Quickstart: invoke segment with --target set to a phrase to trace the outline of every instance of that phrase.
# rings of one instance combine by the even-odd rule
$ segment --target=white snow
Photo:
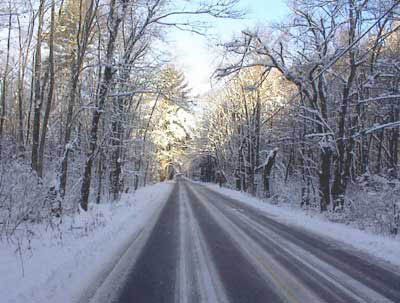
[[[127,195],[117,204],[92,205],[90,211],[65,221],[58,230],[39,226],[34,230],[36,235],[31,241],[29,250],[27,243],[23,244],[22,255],[19,254],[15,243],[0,242],[0,303],[11,303],[27,302],[34,303],[66,302],[71,303],[78,302],[83,293],[98,287],[103,280],[98,278],[108,276],[116,265],[119,259],[132,241],[158,212],[167,199],[172,188],[172,183],[163,183],[138,190],[135,194]],[[279,206],[272,205],[246,194],[212,185],[206,185],[212,189],[267,213],[278,221],[297,226],[347,244],[358,250],[365,252],[399,266],[400,240],[371,234],[343,224],[330,222],[322,215],[283,205]]]
[[[273,157],[274,153],[278,152],[279,149],[278,148],[274,148],[274,149],[269,151],[267,156],[265,160],[261,165],[256,168],[256,170],[258,170],[267,166],[270,161],[271,157]]]
[[[227,196],[252,206],[268,214],[273,215],[275,220],[299,227],[344,243],[358,250],[386,261],[396,266],[400,266],[400,243],[399,239],[378,235],[363,231],[347,225],[331,222],[323,215],[312,212],[307,213],[307,211],[286,205],[273,205],[245,193],[225,188],[221,188],[217,185],[213,184],[207,184],[206,186]]]
[[[77,302],[84,292],[95,284],[100,275],[107,275],[107,270],[111,271],[115,265],[116,260],[131,242],[133,237],[141,231],[166,201],[172,188],[172,183],[162,183],[140,189],[133,194],[125,195],[120,202],[113,204],[92,205],[90,210],[64,222],[56,230],[43,226],[37,227],[34,232],[38,235],[29,243],[24,242],[20,256],[15,243],[0,242],[0,299],[1,303],[36,302],[44,303],[51,302]]]

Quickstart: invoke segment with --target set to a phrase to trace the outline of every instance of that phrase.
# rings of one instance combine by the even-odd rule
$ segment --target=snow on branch
[[[389,123],[384,124],[375,126],[368,129],[363,130],[353,136],[355,138],[365,134],[369,134],[379,130],[388,128],[389,129],[393,128],[400,127],[400,121],[398,121]]]
[[[358,101],[356,105],[362,104],[374,101],[378,101],[382,100],[393,99],[400,98],[400,95],[398,94],[396,95],[386,95],[374,97]]]
[[[108,94],[108,97],[126,97],[133,96],[139,94],[153,94],[158,93],[153,90],[137,90],[133,91],[125,92],[121,92],[110,94]]]
[[[256,172],[257,171],[265,167],[270,163],[271,159],[273,159],[278,151],[279,149],[277,148],[272,149],[274,150],[269,151],[269,154],[267,156],[265,161],[260,165],[256,168]]]
[[[334,136],[334,133],[330,132],[326,132],[328,133],[314,133],[305,135],[306,138],[321,137],[330,136]]]

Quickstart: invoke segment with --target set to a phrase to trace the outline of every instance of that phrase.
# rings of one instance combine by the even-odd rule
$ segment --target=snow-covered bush
[[[391,234],[396,235],[399,230],[400,198],[400,183],[397,179],[391,180],[378,175],[366,175],[359,179],[357,183],[352,185],[349,189],[347,197],[347,206],[344,211],[347,220],[362,229],[367,229],[379,234]]]
[[[354,183],[349,186],[343,209],[336,209],[334,212],[331,206],[323,215],[331,221],[351,225],[363,230],[367,230],[377,234],[394,235],[398,235],[400,231],[400,181],[396,179],[391,180],[378,175],[365,175]],[[301,200],[302,180],[294,178],[289,179],[286,183],[280,178],[273,181],[273,196],[265,201],[275,205],[283,205],[300,208],[301,207],[305,208],[309,211],[316,213],[320,213],[318,191],[311,188],[309,200],[309,205],[301,205]]]
[[[0,167],[0,238],[4,237],[8,239],[20,232],[29,225],[31,226],[37,223],[42,223],[50,218],[53,207],[51,199],[49,195],[51,186],[48,180],[42,180],[31,170],[30,166],[16,160],[12,160],[7,162],[1,162]]]

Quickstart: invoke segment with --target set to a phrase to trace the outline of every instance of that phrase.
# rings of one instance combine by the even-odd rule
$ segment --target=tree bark
[[[3,147],[4,141],[3,143],[4,131],[4,124],[6,116],[6,105],[7,83],[7,78],[9,70],[10,47],[11,33],[12,19],[11,4],[11,0],[10,0],[8,25],[7,48],[6,62],[2,81],[1,102],[0,125],[0,161],[2,158]]]
[[[28,145],[30,141],[31,123],[32,108],[33,104],[34,94],[34,85],[35,77],[34,73],[32,73],[31,78],[31,86],[29,102],[29,109],[27,118],[26,135],[26,139],[25,144]],[[32,61],[34,65],[35,58],[35,54],[32,55]]]
[[[42,34],[42,30],[44,14],[44,9],[45,1],[41,0],[39,7],[39,20],[37,34],[37,40],[35,54],[34,77],[34,96],[33,103],[34,115],[32,135],[32,153],[31,164],[33,170],[38,171],[38,155],[39,139],[40,121],[41,109],[42,105],[41,82],[41,73],[42,65],[41,52]],[[46,83],[46,81],[43,82]]]
[[[345,173],[345,164],[351,165],[351,160],[349,164],[345,159],[346,155],[346,132],[345,127],[347,119],[348,105],[350,96],[350,92],[355,78],[357,69],[356,56],[356,51],[353,46],[349,51],[349,75],[343,89],[338,131],[337,138],[337,143],[338,155],[336,163],[334,179],[332,190],[333,208],[334,210],[343,205],[347,187],[348,177]],[[350,27],[348,35],[348,44],[350,47],[355,39],[356,29],[358,22],[357,10],[353,0],[349,0],[349,23]],[[352,159],[352,155],[347,155],[347,159]],[[350,152],[353,153],[353,146],[350,146]]]
[[[268,159],[267,163],[265,163],[263,170],[264,191],[264,194],[266,198],[270,198],[271,197],[270,178],[272,171],[273,166],[275,162],[275,159],[278,151],[279,150],[275,149],[268,155]]]
[[[67,114],[66,123],[66,127],[64,135],[64,151],[61,163],[61,169],[59,179],[59,192],[61,197],[64,198],[67,184],[68,168],[68,160],[71,149],[71,138],[73,123],[73,116],[77,95],[77,91],[80,74],[84,59],[89,43],[92,26],[97,12],[98,0],[91,0],[84,17],[81,16],[78,27],[79,29],[76,39],[77,43],[77,47],[75,51],[74,61],[71,65],[71,72],[69,84],[70,89],[69,93]],[[81,7],[82,5],[82,0],[81,1]]]
[[[103,151],[100,151],[100,154],[98,162],[98,173],[97,171],[98,183],[97,193],[96,202],[98,204],[100,204],[101,200],[102,189],[103,185],[103,174],[104,176],[103,169],[103,157],[104,159]]]
[[[106,65],[104,69],[102,81],[100,85],[98,96],[96,103],[97,108],[93,111],[91,127],[89,138],[90,142],[89,147],[89,151],[87,154],[87,159],[85,164],[81,190],[80,205],[83,210],[87,211],[90,191],[91,180],[93,161],[97,147],[98,129],[100,118],[104,109],[105,103],[114,73],[113,62],[113,58],[115,47],[115,42],[118,34],[119,26],[126,11],[127,2],[124,1],[122,7],[122,16],[118,16],[116,5],[116,0],[111,0],[110,5],[109,20],[110,24],[109,31],[109,37],[107,45],[106,60]]]
[[[331,177],[330,175],[331,167],[332,151],[330,146],[321,147],[321,169],[319,173],[320,200],[320,209],[322,213],[327,210],[331,200],[330,181]]]
[[[52,0],[51,9],[51,24],[49,46],[49,59],[48,59],[50,78],[49,88],[45,113],[43,120],[41,136],[40,141],[39,151],[38,168],[38,174],[41,178],[43,174],[43,163],[45,146],[47,130],[50,113],[54,92],[55,75],[54,66],[54,40],[55,18],[55,0]]]

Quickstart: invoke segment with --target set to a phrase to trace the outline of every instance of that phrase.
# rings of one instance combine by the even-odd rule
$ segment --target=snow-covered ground
[[[151,220],[156,216],[172,190],[172,183],[162,183],[140,189],[134,194],[124,196],[121,202],[117,204],[92,205],[90,211],[65,220],[61,225],[53,227],[37,226],[32,228],[33,235],[31,242],[23,241],[19,254],[17,243],[0,242],[0,303],[37,302],[43,303],[52,302],[78,302],[84,292],[90,296],[90,291],[97,288],[116,266],[120,258]],[[400,267],[400,238],[395,239],[371,234],[343,224],[329,222],[323,215],[306,211],[286,205],[278,206],[272,205],[243,193],[219,187],[215,185],[205,185],[210,188],[232,198],[239,200],[273,216],[276,220],[300,227],[336,240],[344,242],[361,251],[366,252]]]
[[[136,193],[124,196],[121,202],[113,204],[92,205],[89,213],[83,213],[67,220],[55,228],[41,226],[33,228],[35,235],[30,242],[23,242],[20,252],[16,243],[0,242],[0,302],[4,303],[31,302],[45,303],[50,302],[76,302],[81,296],[83,291],[91,287],[99,281],[99,276],[105,276],[112,270],[119,258],[147,223],[157,212],[168,197],[173,185],[167,182],[139,189]]]
[[[253,197],[248,194],[225,188],[221,188],[217,185],[213,184],[205,184],[208,188],[221,193],[229,197],[240,201],[274,216],[276,220],[306,229],[315,233],[323,235],[332,239],[340,241],[349,245],[356,249],[372,255],[389,262],[394,265],[400,266],[400,241],[399,236],[395,238],[372,234],[344,224],[331,222],[323,215],[293,207],[286,205],[273,205],[259,199]]]

